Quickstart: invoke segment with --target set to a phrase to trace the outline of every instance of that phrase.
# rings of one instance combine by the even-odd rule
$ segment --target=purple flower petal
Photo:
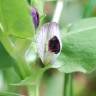
[[[36,9],[37,8],[32,8],[31,14],[33,18],[33,22],[36,29],[39,25],[39,15]]]
[[[54,37],[50,39],[48,44],[48,48],[50,52],[55,52],[53,53],[58,54],[60,51],[60,43],[57,37],[55,35]]]

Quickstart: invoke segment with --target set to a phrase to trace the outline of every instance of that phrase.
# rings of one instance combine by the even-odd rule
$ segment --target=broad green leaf
[[[0,44],[0,69],[9,68],[7,67],[14,66],[15,62],[16,63],[14,59],[10,56],[1,43]]]
[[[96,18],[92,18],[90,19],[86,19],[86,23],[85,20],[81,20],[81,21],[75,24],[73,24],[73,27],[71,27],[69,32],[64,34],[62,40],[63,45],[61,55],[59,59],[59,62],[58,63],[62,64],[60,68],[59,69],[59,70],[67,73],[77,71],[86,72],[90,72],[95,69],[96,69]]]
[[[4,31],[5,34],[8,35],[13,35],[24,38],[31,38],[33,36],[34,32],[34,30],[31,17],[30,13],[28,9],[28,5],[26,1],[24,0],[13,0],[9,2],[9,0],[0,0],[0,23],[2,24]]]
[[[69,32],[77,32],[81,31],[79,32],[86,30],[88,30],[96,28],[96,18],[94,17],[90,19],[90,18],[85,19],[74,22],[76,23],[70,24],[69,28]]]
[[[24,39],[13,36],[11,36],[7,39],[9,39],[9,42],[12,48],[14,48],[16,55],[17,53],[21,56],[24,57],[24,56],[32,41],[33,40]],[[4,39],[5,39],[5,38],[4,37]],[[8,41],[7,40],[7,42],[8,42]]]
[[[31,41],[34,34],[34,28],[32,22],[32,18],[28,8],[28,4],[27,1],[21,0],[22,1],[17,0],[13,0],[9,2],[8,0],[0,0],[0,23],[1,23],[4,30],[1,40],[2,43],[4,47],[10,56],[15,59],[18,64],[16,64],[14,65],[19,67],[16,67],[18,71],[19,74],[21,72],[24,76],[28,74],[26,73],[29,73],[28,69],[29,67],[28,68],[26,67],[30,65],[25,64],[25,60],[24,59],[25,53],[27,49],[30,44]],[[24,58],[23,59],[23,60],[20,59]],[[16,39],[13,39],[14,38]]]
[[[73,24],[69,24],[65,26],[63,26],[62,33],[61,34],[63,35],[61,35],[63,39],[64,34],[65,36],[65,31],[66,33],[69,32],[76,32],[80,31],[89,30],[95,28],[96,28],[96,24],[95,26],[96,22],[96,18],[94,17],[90,19],[90,18],[85,19],[77,21],[76,20]]]

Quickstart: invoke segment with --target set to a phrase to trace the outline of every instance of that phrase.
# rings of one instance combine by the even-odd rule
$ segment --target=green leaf
[[[58,69],[63,72],[68,73],[76,71],[85,72],[90,72],[94,70],[95,68],[96,70],[96,18],[92,18],[90,19],[81,20],[81,21],[76,23],[72,25],[69,32],[67,32],[64,36],[63,34],[62,42],[63,44],[61,56],[60,55],[58,63],[62,64],[60,68]]]
[[[2,25],[4,30],[4,34],[7,35],[13,35],[24,38],[31,38],[33,36],[34,32],[34,30],[31,17],[30,12],[28,10],[28,5],[26,1],[24,0],[13,0],[9,2],[9,0],[0,0],[0,21]]]
[[[15,62],[16,63],[14,59],[10,56],[1,43],[0,44],[0,69],[8,68],[9,67],[14,66]]]
[[[29,65],[26,64],[25,59],[25,53],[28,47],[31,43],[32,38],[34,35],[34,28],[32,22],[32,17],[30,13],[28,7],[29,9],[27,1],[23,0],[13,0],[9,2],[9,0],[0,0],[0,23],[1,23],[4,30],[2,33],[2,38],[0,38],[3,45],[6,50],[10,56],[16,60],[15,69],[18,70],[17,72],[21,74],[23,78],[27,76],[30,72]]]
[[[88,18],[87,19],[83,19],[76,22],[71,25],[71,23],[69,27],[69,32],[79,32],[80,31],[81,32],[85,30],[88,30],[96,28],[96,18],[90,18],[92,19]]]
[[[32,38],[31,40],[19,38],[14,36],[10,36],[9,39],[8,37],[10,45],[14,45],[10,47],[13,47],[14,49],[16,54],[14,55],[18,56],[16,55],[18,52],[19,56],[22,56],[23,58],[25,54],[28,49],[29,48],[32,41]],[[5,38],[4,37],[4,39],[5,39]],[[7,39],[7,38],[6,37],[6,39]],[[7,42],[8,42],[8,41],[7,40]],[[20,53],[20,54],[19,55],[19,53]]]

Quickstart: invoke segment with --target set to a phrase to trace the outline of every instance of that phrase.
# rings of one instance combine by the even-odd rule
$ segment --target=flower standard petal
[[[58,24],[54,22],[50,22],[45,24],[44,24],[40,30],[37,36],[37,48],[38,54],[44,64],[54,63],[54,62],[59,54],[60,54],[61,48],[62,47],[61,43],[60,32]]]

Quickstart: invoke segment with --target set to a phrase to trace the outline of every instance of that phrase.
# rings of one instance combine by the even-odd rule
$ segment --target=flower
[[[36,8],[32,7],[31,14],[33,18],[33,22],[36,29],[39,25],[39,13],[38,13]]]
[[[62,44],[61,46],[61,43],[60,32],[58,24],[55,22],[50,22],[45,24],[44,24],[40,30],[37,35],[37,51],[39,56],[44,64],[54,63],[54,62],[59,54],[60,54]]]

